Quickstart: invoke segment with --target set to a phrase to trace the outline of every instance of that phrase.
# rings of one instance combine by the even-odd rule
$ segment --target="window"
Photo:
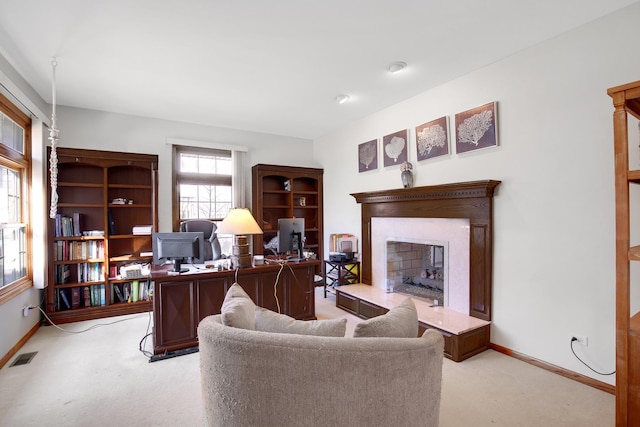
[[[30,266],[30,250],[28,215],[28,192],[31,161],[28,141],[30,141],[30,119],[8,100],[0,94],[0,304],[32,286],[32,276]]]
[[[232,181],[233,165],[231,151],[174,146],[174,180],[175,184],[174,205],[174,230],[178,230],[180,222],[190,219],[208,219],[218,222],[222,221],[232,207]],[[231,244],[231,237],[219,236],[222,252],[226,254],[230,254]]]

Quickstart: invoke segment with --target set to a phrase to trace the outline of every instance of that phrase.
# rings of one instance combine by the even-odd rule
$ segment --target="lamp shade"
[[[253,234],[263,234],[262,230],[259,226],[249,210],[245,208],[233,208],[218,226],[216,232],[220,234],[248,235]]]

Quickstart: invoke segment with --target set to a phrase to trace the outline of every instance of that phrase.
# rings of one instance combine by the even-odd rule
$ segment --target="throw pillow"
[[[255,312],[255,330],[264,332],[283,333],[307,335],[335,337],[345,337],[347,318],[340,319],[322,320],[314,320],[306,321],[298,320],[286,315],[277,313],[260,307],[256,307]]]
[[[221,320],[224,325],[238,328],[255,330],[255,304],[238,283],[234,283],[228,290],[223,301],[221,309]]]
[[[390,310],[386,314],[372,318],[357,324],[354,330],[354,337],[387,337],[414,338],[418,336],[418,317],[415,305],[410,298],[406,298],[403,302]]]

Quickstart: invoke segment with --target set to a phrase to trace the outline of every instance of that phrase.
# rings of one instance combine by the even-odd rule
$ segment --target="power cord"
[[[277,293],[277,284],[278,286],[280,276],[284,268],[285,264],[286,263],[280,263],[280,267],[275,279],[274,286],[274,296],[279,314],[281,314],[281,309],[278,296]]]
[[[139,316],[130,317],[122,319],[116,320],[112,322],[97,324],[95,324],[88,328],[83,330],[77,331],[68,330],[61,327],[54,323],[51,319],[41,307],[29,306],[29,309],[37,309],[41,312],[51,325],[61,331],[66,333],[73,334],[84,333],[102,326],[107,326],[122,322],[133,319],[139,317]]]
[[[609,373],[602,373],[596,370],[591,367],[580,358],[575,352],[573,347],[573,343],[579,339],[575,337],[571,337],[570,347],[572,352],[577,359],[587,367],[591,370],[597,374],[607,376],[615,374],[616,373],[615,369],[613,372]]]
[[[72,331],[61,327],[54,323],[44,310],[39,306],[27,306],[27,309],[38,309],[51,325],[63,332],[71,334],[75,334],[84,333],[102,326],[107,326],[137,318],[141,316],[134,316],[116,320],[111,322],[105,323],[95,324],[90,327],[83,330],[77,331]],[[153,334],[149,332],[151,325],[152,315],[152,311],[148,311],[148,322],[145,336],[141,340],[139,344],[139,348],[140,352],[147,357],[151,357],[154,355],[150,352],[145,350],[144,347],[147,338]]]
[[[154,354],[144,349],[144,345],[146,344],[146,339],[153,334],[150,331],[152,317],[152,313],[151,310],[148,314],[149,321],[148,319],[148,321],[146,333],[140,341],[139,346],[139,351],[145,356],[149,358],[151,358]]]

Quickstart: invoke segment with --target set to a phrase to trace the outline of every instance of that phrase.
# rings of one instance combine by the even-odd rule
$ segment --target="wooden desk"
[[[193,271],[177,275],[170,275],[166,269],[161,268],[152,270],[151,278],[154,282],[153,309],[154,326],[153,331],[154,354],[150,361],[171,357],[196,351],[198,346],[197,327],[200,321],[207,316],[220,313],[222,303],[228,289],[236,280],[236,270],[216,271]],[[237,281],[257,305],[302,320],[315,320],[314,283],[315,270],[321,261],[309,260],[296,263],[288,263],[284,265],[272,264],[237,270]]]

